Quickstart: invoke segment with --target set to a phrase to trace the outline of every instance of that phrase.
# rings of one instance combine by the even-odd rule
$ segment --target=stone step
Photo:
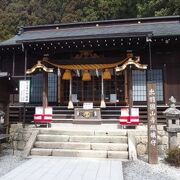
[[[43,134],[39,134],[37,137],[37,141],[60,142],[75,142],[92,143],[127,143],[127,136],[76,136],[60,135],[51,135]]]
[[[66,142],[49,142],[37,141],[34,146],[36,148],[52,149],[73,149],[86,150],[90,150],[91,148],[90,143],[82,143]]]
[[[51,129],[40,129],[40,132],[38,133],[43,134],[60,135],[76,135],[91,136],[95,135],[102,136],[100,135],[105,136],[126,136],[127,134],[127,130],[121,130],[123,129],[119,130],[67,130]]]
[[[127,151],[128,149],[128,144],[122,143],[91,143],[91,149],[94,150],[99,150],[114,151]]]
[[[69,149],[90,150],[99,150],[116,151],[127,151],[128,147],[128,145],[127,144],[113,143],[90,143],[72,142],[51,142],[37,141],[34,146],[36,148],[53,149]]]
[[[94,131],[93,130],[89,131],[84,131],[80,130],[82,131],[74,130],[60,130],[56,129],[58,130],[52,129],[40,129],[39,134],[45,134],[49,135],[47,134],[54,135],[81,135],[90,136],[94,135]]]
[[[120,159],[128,159],[129,158],[128,153],[128,151],[107,151],[108,156],[107,154],[108,159],[109,158]]]
[[[94,143],[127,143],[127,136],[70,136],[69,141],[72,142],[79,142]]]
[[[53,142],[65,142],[69,141],[69,136],[67,135],[53,135],[47,134],[49,135],[45,134],[41,134],[37,135],[37,141]]]
[[[128,159],[128,152],[116,151],[108,151],[86,150],[77,150],[59,149],[49,149],[33,148],[31,151],[31,155],[36,156],[55,156],[72,157],[83,157],[100,158],[115,158],[124,159]]]

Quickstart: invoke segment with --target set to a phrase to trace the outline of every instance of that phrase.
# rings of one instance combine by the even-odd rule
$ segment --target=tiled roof
[[[14,37],[8,40],[1,43],[0,44],[2,46],[19,44],[20,43],[30,42],[49,41],[62,40],[85,39],[103,38],[114,37],[129,37],[136,36],[134,37],[145,36],[151,33],[154,37],[167,36],[180,36],[180,25],[179,16],[175,17],[167,17],[163,19],[162,17],[158,19],[159,18],[149,18],[138,19],[124,20],[106,21],[87,23],[83,23],[55,25],[49,25],[29,27],[24,27],[20,33]]]

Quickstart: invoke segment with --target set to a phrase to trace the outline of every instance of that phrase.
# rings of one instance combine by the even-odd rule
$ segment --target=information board
[[[29,103],[30,99],[30,80],[20,80],[19,83],[19,102],[22,103]]]

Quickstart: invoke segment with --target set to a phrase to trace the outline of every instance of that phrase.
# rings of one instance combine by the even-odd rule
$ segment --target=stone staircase
[[[33,147],[30,152],[30,155],[51,156],[55,156],[78,157],[83,157],[104,158],[113,158],[128,159],[128,144],[127,131],[125,130],[72,130],[44,129],[40,129]]]

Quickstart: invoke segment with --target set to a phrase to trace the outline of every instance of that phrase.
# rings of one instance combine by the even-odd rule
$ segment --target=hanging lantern
[[[71,80],[72,78],[71,71],[69,70],[65,70],[65,71],[62,78],[64,80]]]
[[[103,72],[103,79],[106,80],[110,80],[111,78],[111,74],[109,70],[108,69],[104,69],[106,70]]]
[[[91,76],[88,70],[85,70],[83,74],[82,79],[84,81],[90,81],[91,80]]]

